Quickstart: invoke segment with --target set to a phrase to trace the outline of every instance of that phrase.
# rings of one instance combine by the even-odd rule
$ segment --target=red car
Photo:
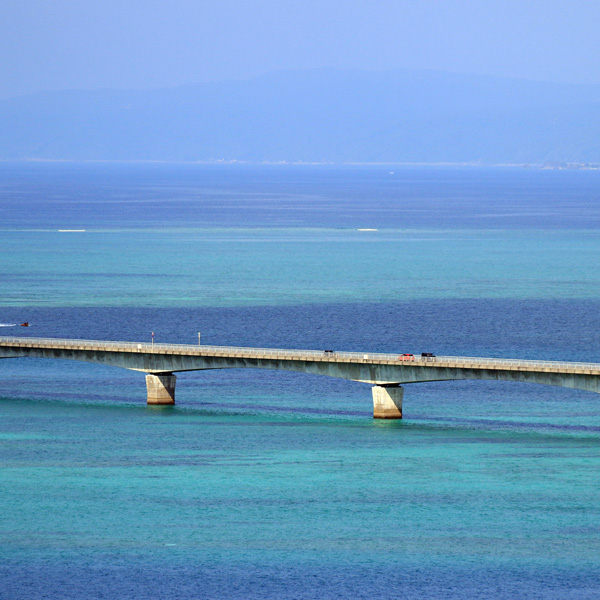
[[[415,359],[414,355],[409,353],[407,353],[400,355],[398,358],[398,360],[407,361],[414,361]]]

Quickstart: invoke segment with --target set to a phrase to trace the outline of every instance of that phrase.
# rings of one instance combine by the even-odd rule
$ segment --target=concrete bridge
[[[438,381],[471,379],[527,382],[579,389],[600,393],[600,364],[565,362],[439,356],[418,356],[393,354],[249,348],[190,345],[33,338],[16,338],[0,337],[0,358],[14,358],[31,357],[76,360],[113,366],[146,373],[147,403],[158,405],[175,404],[176,372],[215,369],[242,368],[274,369],[301,372],[340,378],[372,384],[374,418],[402,418],[403,384]]]

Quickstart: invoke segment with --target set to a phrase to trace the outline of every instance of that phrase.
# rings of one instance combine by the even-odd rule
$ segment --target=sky
[[[121,89],[156,89],[201,82],[252,78],[272,71],[288,69],[336,68],[374,71],[407,68],[483,74],[524,79],[574,83],[600,83],[600,0],[2,0],[0,7],[0,99],[47,90],[116,88]]]

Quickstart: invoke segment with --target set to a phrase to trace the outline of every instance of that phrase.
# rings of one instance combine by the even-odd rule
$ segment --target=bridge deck
[[[313,350],[291,349],[276,349],[241,347],[129,342],[22,337],[0,337],[0,348],[25,348],[105,352],[138,353],[161,355],[211,357],[305,361],[333,363],[354,363],[380,365],[403,365],[411,367],[477,369],[509,371],[524,371],[569,374],[581,374],[600,375],[600,364],[596,363],[469,357],[447,356],[423,357],[415,354],[414,359],[403,360],[400,354],[361,352],[329,352]]]

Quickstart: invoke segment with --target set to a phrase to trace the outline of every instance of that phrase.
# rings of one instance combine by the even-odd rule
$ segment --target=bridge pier
[[[375,385],[372,389],[374,411],[373,412],[373,417],[383,419],[402,419],[402,404],[404,388],[399,385],[387,386],[383,386]]]
[[[146,374],[147,400],[147,405],[171,405],[175,404],[175,396],[176,376],[171,373],[162,373],[160,374]]]

